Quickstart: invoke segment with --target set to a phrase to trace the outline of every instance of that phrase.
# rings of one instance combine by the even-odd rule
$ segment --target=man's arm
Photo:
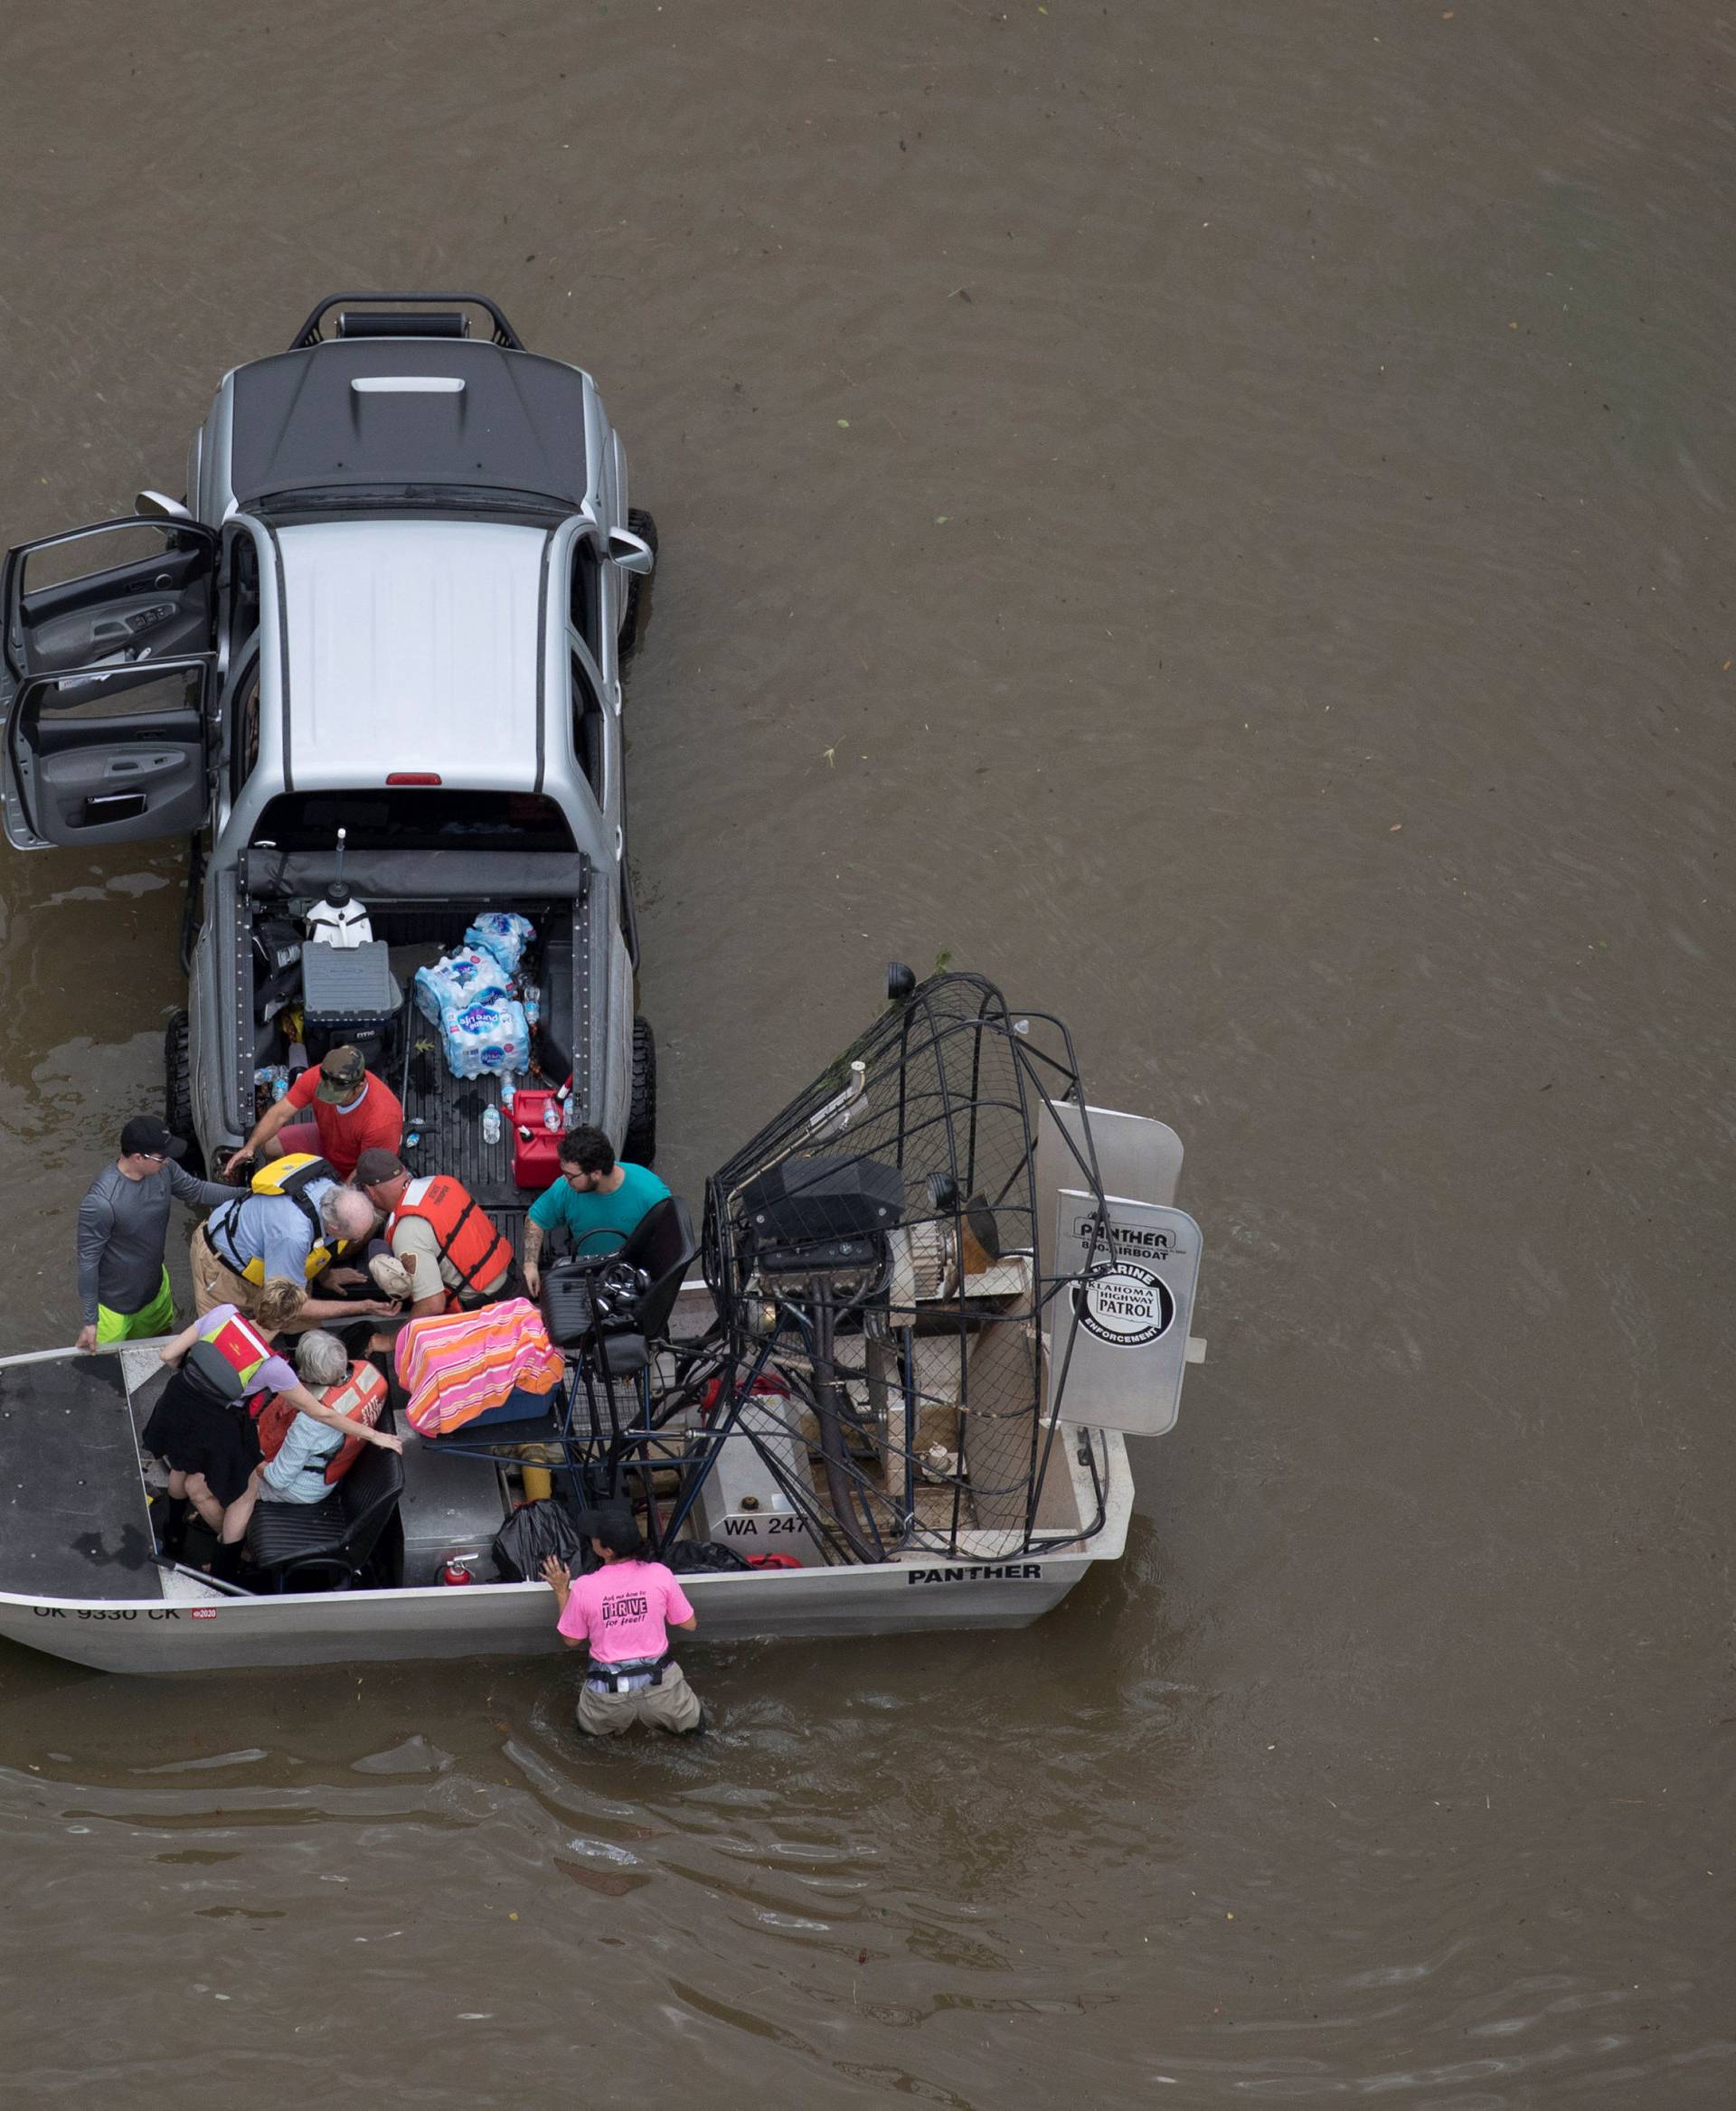
[[[354,1319],[368,1316],[395,1316],[401,1309],[395,1301],[382,1299],[350,1301],[309,1296],[305,1298],[297,1318],[318,1322]]]
[[[105,1198],[89,1193],[81,1200],[78,1212],[76,1239],[78,1294],[82,1324],[77,1345],[82,1351],[95,1350],[98,1315],[99,1264],[113,1224],[113,1210]]]
[[[192,1207],[212,1208],[236,1198],[236,1189],[216,1182],[197,1180],[177,1163],[172,1160],[167,1163],[173,1197]]]
[[[540,1262],[544,1239],[543,1228],[532,1216],[527,1219],[524,1231],[522,1269],[528,1290],[533,1298],[540,1294]]]
[[[247,1139],[225,1162],[222,1171],[231,1175],[243,1160],[262,1145],[271,1140],[303,1110],[292,1105],[289,1096],[286,1094],[273,1103],[258,1121]]]

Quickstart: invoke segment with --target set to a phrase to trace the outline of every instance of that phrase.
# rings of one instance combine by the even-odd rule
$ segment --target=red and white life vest
[[[267,1339],[252,1323],[236,1312],[213,1329],[202,1332],[198,1338],[215,1350],[237,1374],[242,1396],[256,1389],[251,1382],[264,1362],[275,1353]]]

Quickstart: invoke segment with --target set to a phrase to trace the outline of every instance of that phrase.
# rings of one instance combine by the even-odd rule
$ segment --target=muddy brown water
[[[69,0],[8,23],[2,541],[104,516],[146,483],[179,492],[186,442],[224,368],[281,346],[317,295],[378,282],[481,287],[530,342],[597,373],[664,540],[646,647],[627,688],[633,829],[670,1173],[689,1189],[869,1015],[884,957],[952,955],[1070,1019],[1095,1098],[1175,1121],[1208,1245],[1203,1332],[1179,1431],[1138,1456],[1140,1517],[1126,1560],[1026,1635],[693,1651],[718,1729],[703,1748],[577,1749],[569,1662],[120,1682],[15,1652],[0,1662],[0,1832],[8,1875],[8,2100],[304,2104],[1130,2105],[1714,2106],[1736,2097],[1729,1973],[1729,1008],[1731,777],[1729,19],[1712,6],[1345,5],[622,4],[122,10]],[[155,1103],[180,896],[173,855],[5,859],[0,1038],[8,1349],[70,1337],[75,1199],[126,1113]]]

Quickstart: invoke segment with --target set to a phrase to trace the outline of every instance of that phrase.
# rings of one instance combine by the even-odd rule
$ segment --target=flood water
[[[284,346],[316,297],[352,286],[476,287],[501,300],[526,341],[598,375],[664,557],[626,707],[647,1010],[662,1042],[664,1171],[688,1192],[873,1013],[886,957],[974,966],[1071,1023],[1094,1100],[1167,1117],[1186,1136],[1210,1346],[1173,1438],[1145,1447],[1129,1554],[1025,1635],[692,1650],[717,1731],[699,1748],[578,1748],[571,1660],[124,1682],[15,1652],[0,1661],[0,1849],[7,1867],[9,2103],[529,2105],[1118,2106],[1382,2101],[1433,2111],[1730,2104],[1731,1486],[1729,990],[1732,808],[1730,23],[1712,5],[1011,0],[678,0],[130,11],[67,0],[8,24],[0,542],[104,517],[146,484],[179,493],[186,444],[225,368]],[[0,1070],[7,1350],[71,1339],[75,1202],[127,1113],[156,1107],[181,895],[173,853],[5,858]]]

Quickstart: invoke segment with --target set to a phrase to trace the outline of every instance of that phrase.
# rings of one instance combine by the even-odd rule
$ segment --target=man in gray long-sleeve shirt
[[[174,1307],[165,1257],[171,1199],[208,1208],[234,1198],[233,1188],[193,1178],[177,1163],[188,1146],[161,1122],[146,1117],[127,1121],[120,1138],[120,1157],[99,1175],[80,1202],[77,1228],[78,1285],[82,1324],[76,1346],[87,1352],[103,1343],[173,1333]]]

